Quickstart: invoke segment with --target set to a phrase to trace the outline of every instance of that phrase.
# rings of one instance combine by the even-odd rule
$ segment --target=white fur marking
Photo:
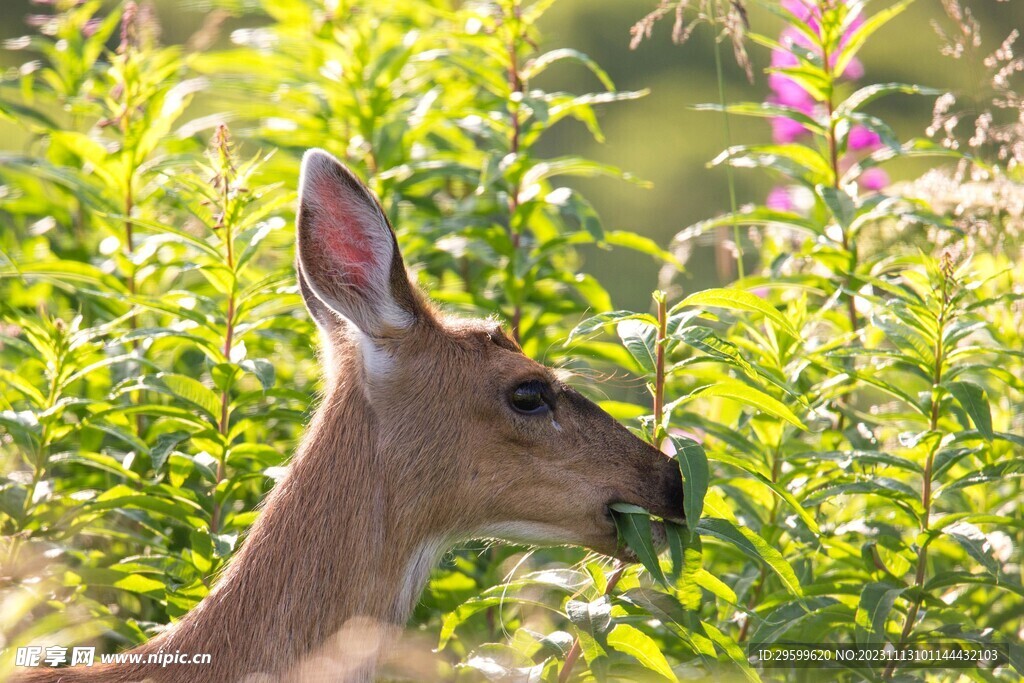
[[[443,538],[428,538],[420,544],[410,559],[405,569],[400,589],[394,606],[403,620],[408,617],[417,602],[432,569],[436,565],[447,548],[450,544]]]
[[[515,543],[531,545],[556,545],[577,543],[579,539],[569,531],[557,526],[538,522],[518,521],[509,521],[486,525],[472,534],[470,538],[493,538]]]
[[[486,525],[472,533],[455,538],[431,537],[421,542],[408,561],[404,570],[400,588],[394,606],[400,620],[405,621],[415,606],[431,572],[448,548],[461,540],[476,539],[496,539],[508,542],[530,545],[561,545],[577,543],[572,533],[557,526],[538,522],[511,521]]]
[[[364,334],[359,333],[359,345],[364,368],[368,376],[373,377],[384,377],[388,375],[394,367],[395,364],[393,356],[386,350],[377,345],[371,338]]]

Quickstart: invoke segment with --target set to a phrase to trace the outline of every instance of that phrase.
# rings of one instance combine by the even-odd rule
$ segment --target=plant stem
[[[656,345],[656,359],[655,380],[653,402],[653,412],[656,422],[654,430],[654,446],[660,450],[664,436],[664,431],[663,427],[664,415],[665,358],[667,334],[667,307],[666,298],[662,292],[660,296],[656,294],[658,326]]]
[[[218,132],[217,140],[222,146],[219,152],[225,168],[221,169],[220,187],[221,193],[221,219],[225,249],[226,263],[231,273],[231,286],[228,294],[223,351],[224,357],[230,361],[234,341],[237,277],[233,246],[233,218],[230,214],[231,165],[228,145],[227,130],[224,128]],[[214,492],[213,509],[211,517],[211,533],[218,533],[220,525],[220,504],[216,501],[217,489],[225,476],[225,463],[228,453],[227,437],[229,428],[230,406],[229,384],[226,384],[221,393],[221,412],[218,424],[218,430],[223,440],[221,458],[218,459]]]
[[[127,262],[126,284],[131,298],[131,306],[135,306],[134,300],[137,294],[136,267],[134,260],[134,223],[132,219],[132,213],[135,207],[134,178],[138,166],[133,152],[127,165],[125,181],[124,214],[125,255]],[[134,418],[137,435],[142,436],[145,423],[144,417],[141,413],[137,413]],[[130,394],[130,398],[133,404],[137,405],[142,403],[142,391],[135,391]],[[131,349],[137,355],[141,355],[139,338],[133,338],[131,342]],[[129,329],[133,332],[138,329],[138,322],[134,314],[128,318]],[[123,121],[125,135],[129,124],[128,108],[126,103]],[[127,83],[124,88],[127,94]]]
[[[45,475],[52,436],[51,426],[51,419],[41,420],[39,445],[32,463],[32,478],[24,501],[21,518],[18,522],[19,531],[23,531],[34,506],[33,498],[39,483]],[[57,361],[56,365],[49,374],[48,390],[46,400],[40,412],[45,415],[49,414],[56,405],[60,394],[60,389],[58,381],[62,373],[65,361],[64,340],[60,340],[60,352],[56,354]]]
[[[897,646],[897,651],[902,651],[910,635],[920,610],[923,599],[922,589],[926,579],[927,567],[929,522],[932,500],[932,480],[935,454],[941,442],[938,441],[930,448],[923,473],[922,494],[921,500],[923,509],[920,526],[921,532],[926,538],[922,543],[917,559],[914,584],[917,593],[907,613]],[[948,310],[949,298],[949,278],[944,272],[943,277],[942,304],[937,320],[937,330],[934,349],[935,365],[933,371],[933,380],[929,426],[930,432],[937,432],[941,397],[940,386],[944,361],[944,351],[942,343]],[[895,658],[887,665],[882,678],[893,678],[897,665]]]
[[[834,81],[835,77],[830,66],[830,52],[826,40],[822,40],[821,48],[824,62],[830,81],[825,102],[828,120],[827,140],[832,177],[832,186],[836,191],[840,191],[840,170],[836,129],[836,122],[834,116]],[[855,243],[844,226],[839,225],[841,236],[841,244],[843,248],[849,255],[849,264],[846,279],[846,286],[850,293],[847,299],[847,313],[851,326],[851,331],[857,332],[859,325],[853,290],[853,277],[858,261]]]
[[[524,87],[518,66],[518,44],[520,23],[520,9],[518,0],[513,0],[509,19],[511,24],[507,48],[509,61],[508,72],[508,81],[510,92],[509,111],[511,122],[511,131],[509,143],[509,154],[514,157],[518,156],[520,148],[521,124],[519,109]],[[513,252],[513,261],[511,269],[511,278],[516,279],[516,263],[520,254],[521,235],[513,226],[515,216],[518,211],[520,187],[518,179],[508,190],[509,231]],[[512,338],[518,345],[521,341],[522,293],[517,283],[513,290],[514,298],[511,326]]]
[[[211,533],[218,533],[220,525],[220,506],[216,500],[216,491],[225,476],[225,462],[228,450],[227,438],[229,425],[230,407],[230,393],[226,387],[222,390],[221,399],[221,412],[217,430],[224,439],[222,457],[218,459],[216,474],[216,481],[213,494],[214,498],[213,509],[211,517]],[[230,358],[231,350],[233,346],[235,307],[235,286],[233,281],[231,290],[229,294],[226,318],[226,326],[223,352],[226,358]],[[231,247],[228,251],[228,260],[229,266],[234,273],[233,259],[231,255]]]

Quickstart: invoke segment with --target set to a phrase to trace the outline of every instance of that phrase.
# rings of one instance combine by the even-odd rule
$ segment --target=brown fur
[[[672,461],[628,432],[594,404],[560,382],[551,370],[527,358],[493,322],[447,318],[434,311],[409,282],[395,247],[401,277],[395,274],[395,263],[384,264],[394,299],[416,321],[408,329],[371,341],[389,360],[387,373],[371,374],[364,358],[367,341],[360,330],[336,315],[345,301],[324,302],[305,279],[323,277],[312,259],[300,263],[299,280],[311,312],[323,331],[327,392],[285,477],[266,499],[263,512],[210,595],[174,626],[132,652],[212,653],[212,665],[131,666],[36,670],[21,681],[134,681],[148,678],[165,683],[223,683],[235,681],[371,681],[376,662],[400,632],[439,553],[461,539],[485,536],[545,544],[577,544],[615,555],[618,541],[606,506],[614,502],[636,503],[664,516],[682,517],[682,494],[678,471]],[[550,416],[526,416],[513,411],[507,400],[512,389],[528,380],[540,380],[552,389],[553,404]],[[362,300],[360,314],[372,309]]]

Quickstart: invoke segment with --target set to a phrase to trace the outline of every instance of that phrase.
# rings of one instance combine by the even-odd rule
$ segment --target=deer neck
[[[152,648],[213,653],[214,667],[220,669],[218,660],[237,665],[238,669],[217,671],[222,680],[233,680],[250,671],[282,671],[297,663],[325,657],[335,662],[365,660],[372,668],[379,639],[386,642],[407,620],[430,571],[445,548],[445,541],[432,535],[419,520],[410,517],[419,507],[412,501],[395,499],[394,475],[387,464],[396,455],[380,452],[376,419],[357,381],[336,382],[311,423],[287,474],[268,496],[264,510],[212,593],[163,638],[151,641]]]

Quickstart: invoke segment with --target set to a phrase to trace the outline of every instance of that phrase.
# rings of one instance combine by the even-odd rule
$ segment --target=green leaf
[[[844,73],[849,64],[863,46],[869,37],[893,18],[903,12],[914,0],[902,0],[869,17],[849,35],[842,48],[836,57],[832,66],[832,72],[838,78]]]
[[[703,571],[703,547],[699,534],[689,532],[689,528],[667,521],[665,527],[672,563],[671,579],[675,585],[677,599],[684,608],[692,610],[700,610],[702,596],[699,576]]]
[[[1024,598],[1024,586],[1016,582],[1007,580],[1003,577],[996,577],[987,572],[974,573],[966,571],[949,571],[938,573],[927,581],[923,588],[924,593],[933,594],[940,589],[958,585],[977,585],[988,586],[1013,593]]]
[[[652,315],[624,310],[607,312],[592,316],[581,321],[570,333],[565,343],[569,344],[576,338],[599,330],[608,325],[626,320],[639,320],[656,328],[658,322]]]
[[[607,635],[607,642],[608,646],[618,651],[628,654],[636,659],[647,669],[670,681],[678,681],[657,643],[652,638],[636,628],[627,624],[620,623]]]
[[[758,675],[751,667],[745,650],[732,637],[716,626],[705,621],[700,621],[699,624],[708,638],[717,646],[743,675],[744,679],[750,683],[762,683],[762,679]]]
[[[0,485],[0,511],[14,519],[20,519],[25,515],[26,509],[25,505],[28,494],[28,486],[13,484]]]
[[[605,231],[604,242],[609,245],[625,248],[654,257],[659,262],[670,263],[681,268],[682,266],[673,254],[659,247],[656,241],[649,238],[630,231],[620,230]]]
[[[545,53],[528,61],[522,70],[521,77],[528,80],[535,77],[544,71],[547,67],[556,62],[566,60],[570,60],[583,65],[593,73],[607,90],[614,91],[615,87],[613,82],[605,71],[589,56],[577,50],[566,48],[560,48]]]
[[[164,597],[166,587],[163,582],[139,573],[124,573],[115,569],[79,568],[65,573],[65,582],[76,586],[79,581],[87,585],[104,586],[109,586],[117,589],[160,599]]]
[[[656,590],[640,589],[630,589],[619,596],[623,601],[642,608],[681,638],[687,647],[699,655],[704,662],[710,664],[717,659],[713,641],[708,638],[703,625],[699,620],[695,612],[684,608],[673,596]]]
[[[603,596],[592,602],[576,600],[568,600],[565,607],[567,617],[576,627],[593,636],[600,637],[604,635],[610,626],[612,605],[607,597]]]
[[[903,593],[905,587],[883,582],[873,582],[867,584],[861,592],[859,603],[855,616],[857,638],[859,642],[882,641],[886,640],[887,636],[886,624],[896,599]]]
[[[768,118],[784,117],[797,121],[809,130],[821,134],[826,130],[822,124],[802,111],[791,107],[764,102],[745,102],[723,106],[719,104],[701,104],[691,107],[697,111],[723,111],[727,113],[753,117]]]
[[[649,374],[655,373],[657,362],[657,328],[652,326],[643,320],[633,319],[625,319],[618,322],[616,329],[618,335],[626,348],[644,371]]]
[[[475,670],[481,674],[488,680],[496,683],[508,681],[539,681],[544,668],[543,664],[533,666],[533,659],[511,646],[498,643],[487,643],[470,653],[462,666]]]
[[[985,483],[1008,480],[1024,476],[1024,459],[1017,458],[988,465],[980,469],[969,472],[941,489],[943,491],[950,491],[962,489]]]
[[[507,596],[499,594],[472,598],[444,617],[439,635],[438,650],[443,649],[451,639],[457,627],[474,615],[482,611],[492,608],[499,608],[505,605],[525,605],[555,611],[553,607],[545,602],[538,600],[532,600],[515,596]]]
[[[738,599],[733,589],[718,577],[710,573],[707,569],[701,568],[694,576],[694,582],[702,588],[726,603],[733,604],[738,604]],[[693,534],[694,538],[699,538],[698,534]]]
[[[967,456],[983,451],[985,447],[979,446],[974,447],[948,448],[941,449],[935,456],[932,471],[932,476],[933,480],[941,480],[943,474]]]
[[[615,419],[619,421],[626,422],[634,420],[643,416],[649,414],[650,408],[620,401],[599,401],[598,405]]]
[[[988,442],[994,438],[992,423],[991,412],[986,393],[984,389],[972,383],[963,381],[949,382],[946,387],[970,417],[975,427]]]
[[[115,277],[89,264],[71,260],[55,260],[51,260],[20,264],[16,267],[0,267],[0,279],[7,278],[29,279],[38,278],[66,289],[75,290],[76,285],[85,285],[95,287],[101,293],[114,293],[121,301],[127,294],[123,284]]]
[[[158,472],[162,470],[171,452],[181,443],[190,438],[190,433],[182,431],[175,431],[160,434],[150,449],[150,454],[153,470]]]
[[[806,426],[787,406],[776,399],[750,386],[733,381],[726,380],[719,383],[698,388],[689,394],[672,402],[666,409],[671,410],[677,406],[702,397],[719,397],[734,400],[751,406],[765,413],[784,420],[797,427],[806,430]]]
[[[781,74],[794,81],[817,101],[826,101],[833,86],[826,73],[818,66],[801,59],[801,63],[796,66],[784,67],[771,67],[764,70],[770,74]],[[799,57],[799,53],[784,47],[782,49]]]
[[[118,393],[122,394],[141,389],[151,390],[171,396],[200,409],[211,424],[216,425],[221,411],[221,401],[217,395],[198,380],[183,375],[172,373],[159,373],[155,375],[147,375],[140,377],[136,381],[120,387]],[[177,406],[167,406],[168,410]]]
[[[691,528],[696,525],[702,514],[704,499],[707,492],[710,477],[707,456],[701,444],[689,438],[669,435],[676,450],[676,459],[683,477],[684,503],[685,520]]]
[[[678,233],[674,239],[675,243],[683,242],[696,237],[718,227],[727,226],[775,227],[815,235],[821,234],[822,228],[820,224],[793,212],[781,211],[755,206],[741,211],[726,213],[711,219],[702,221],[689,226]]]
[[[651,523],[648,513],[641,508],[627,504],[617,503],[610,506],[613,513],[613,518],[621,541],[632,550],[643,565],[657,581],[665,585],[669,584],[661,568],[658,558],[658,553],[653,542]]]
[[[894,467],[916,473],[922,473],[922,468],[918,464],[905,458],[878,451],[858,450],[845,450],[843,451],[827,451],[798,453],[786,456],[786,461],[797,462],[830,461],[836,462],[841,469],[845,470],[849,469],[854,465],[881,465]]]
[[[36,407],[41,408],[45,406],[46,400],[41,391],[20,376],[8,370],[0,368],[0,382],[6,385],[22,394],[31,401]]]
[[[761,463],[757,462],[752,462],[740,457],[736,457],[726,453],[714,452],[712,459],[737,468],[748,473],[791,507],[811,531],[816,534],[820,534],[820,529],[815,519],[785,487],[777,482],[772,480]]]
[[[62,463],[74,463],[99,470],[119,478],[135,482],[141,482],[141,477],[135,472],[125,469],[123,463],[117,459],[108,455],[81,450],[52,454],[49,459],[51,464]]]
[[[738,368],[751,379],[759,379],[759,375],[746,359],[741,351],[735,344],[721,339],[710,329],[704,327],[689,327],[670,335],[670,338],[679,340],[714,357],[722,360]]]
[[[976,526],[966,521],[961,520],[944,528],[943,533],[954,539],[970,556],[990,573],[995,576],[999,576],[1001,572],[1000,564],[994,555],[992,546],[986,534]]]
[[[909,84],[897,83],[883,83],[879,84],[871,84],[856,91],[838,105],[835,110],[835,118],[848,116],[874,100],[887,95],[896,93],[935,96],[943,94],[944,90]]]
[[[561,187],[545,195],[545,202],[556,207],[561,217],[579,223],[580,227],[596,242],[600,243],[605,239],[604,230],[599,215],[591,203],[584,198],[578,193],[567,188]]]
[[[856,215],[856,210],[852,198],[844,190],[818,184],[815,189],[838,223],[846,231],[853,221]]]
[[[672,308],[671,312],[675,313],[680,309],[688,306],[711,307],[739,310],[763,314],[767,318],[777,325],[780,329],[796,339],[800,339],[800,334],[785,317],[782,313],[758,296],[744,290],[728,288],[702,290],[687,297]]]
[[[544,179],[566,175],[581,177],[595,177],[606,176],[626,180],[643,187],[649,187],[650,183],[639,178],[612,165],[604,164],[579,157],[561,157],[536,163],[525,172],[521,180],[522,186],[527,187]]]
[[[211,537],[207,530],[204,529],[200,530],[192,530],[190,533],[190,543],[188,549],[191,559],[193,565],[199,573],[205,575],[212,569],[213,563],[213,542]]]
[[[837,605],[838,601],[830,597],[812,597],[807,599],[786,602],[777,607],[766,615],[750,639],[750,647],[769,645],[777,641],[789,631],[805,620],[819,612]]]
[[[784,586],[791,594],[798,596],[803,594],[798,580],[792,568],[779,551],[754,532],[745,527],[739,527],[724,519],[703,518],[696,526],[698,532],[704,535],[708,535],[735,546],[749,557],[764,564],[778,576]]]
[[[887,477],[874,477],[869,480],[850,482],[827,486],[813,494],[804,500],[805,505],[812,506],[818,505],[839,495],[859,494],[876,495],[902,502],[907,505],[913,510],[920,511],[921,507],[918,492],[901,481]]]
[[[794,180],[810,186],[833,183],[833,171],[826,159],[817,151],[807,146],[796,144],[734,146],[721,153],[709,165],[714,166],[725,164],[738,168],[766,168],[777,172]],[[789,70],[779,70],[786,71],[789,76]]]
[[[256,375],[263,389],[266,390],[272,388],[275,382],[275,368],[272,363],[264,359],[247,359],[238,364],[243,369]]]
[[[92,502],[87,505],[87,510],[91,512],[114,509],[121,510],[139,510],[157,513],[165,516],[169,519],[187,527],[197,527],[205,525],[206,521],[199,517],[199,505],[179,499],[170,499],[149,494],[138,494],[125,485],[117,485],[103,493]]]

